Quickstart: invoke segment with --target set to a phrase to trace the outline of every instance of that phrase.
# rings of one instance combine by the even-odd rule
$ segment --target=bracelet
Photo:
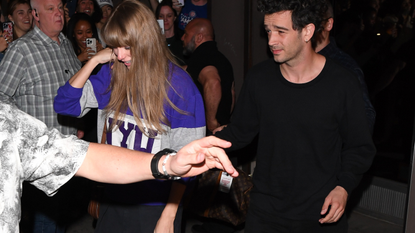
[[[171,153],[167,154],[167,155],[164,160],[162,164],[162,168],[165,176],[170,177],[169,179],[176,180],[181,179],[181,177],[175,176],[170,176],[167,172],[166,167],[165,169],[166,162],[170,156],[172,156],[176,155],[176,152]]]
[[[168,174],[165,168],[165,165],[167,160],[169,156],[173,154],[174,156],[176,153],[176,151],[167,148],[160,151],[154,155],[151,161],[151,171],[154,178],[159,179],[171,179],[176,180],[182,178],[177,176],[172,176]],[[165,155],[167,155],[163,162],[162,166],[164,173],[165,174],[159,172],[158,168],[158,165],[161,157]]]

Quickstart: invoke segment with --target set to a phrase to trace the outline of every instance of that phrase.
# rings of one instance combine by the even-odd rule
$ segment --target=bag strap
[[[205,210],[203,215],[204,217],[208,217],[209,215],[210,207],[213,205],[214,201],[214,200],[219,189],[219,185],[222,174],[223,171],[220,171],[212,193],[209,199],[208,204],[208,208]]]

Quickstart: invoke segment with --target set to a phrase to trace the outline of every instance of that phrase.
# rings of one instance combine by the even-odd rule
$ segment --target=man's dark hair
[[[267,14],[271,14],[284,11],[292,11],[292,16],[293,30],[300,31],[307,25],[311,23],[315,25],[315,32],[318,32],[322,30],[322,24],[321,22],[325,19],[327,11],[327,4],[326,0],[258,0],[258,10],[263,13]]]

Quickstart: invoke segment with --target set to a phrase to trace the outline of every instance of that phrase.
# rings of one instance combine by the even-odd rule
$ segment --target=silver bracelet
[[[170,174],[168,174],[165,166],[167,161],[170,156],[173,156],[177,154],[175,153],[169,153],[169,155],[168,153],[163,161],[162,165],[162,169],[164,173],[165,176],[170,177],[171,177],[172,180],[176,180],[181,179],[181,177],[175,176],[170,176]]]

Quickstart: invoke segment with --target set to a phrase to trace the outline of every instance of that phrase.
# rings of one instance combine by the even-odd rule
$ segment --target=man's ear
[[[324,29],[325,31],[329,31],[330,32],[333,28],[334,20],[333,18],[329,18],[326,23]]]
[[[9,21],[13,21],[12,17],[13,16],[9,15],[8,16]]]
[[[201,33],[199,33],[195,35],[195,43],[197,46],[201,44],[204,38],[204,35]]]
[[[303,30],[303,38],[305,42],[306,42],[310,41],[314,34],[315,30],[315,25],[310,23],[311,24],[306,25],[303,29],[302,32]]]
[[[39,19],[38,14],[36,9],[33,9],[32,12],[32,16],[34,17],[35,21],[39,21]]]

